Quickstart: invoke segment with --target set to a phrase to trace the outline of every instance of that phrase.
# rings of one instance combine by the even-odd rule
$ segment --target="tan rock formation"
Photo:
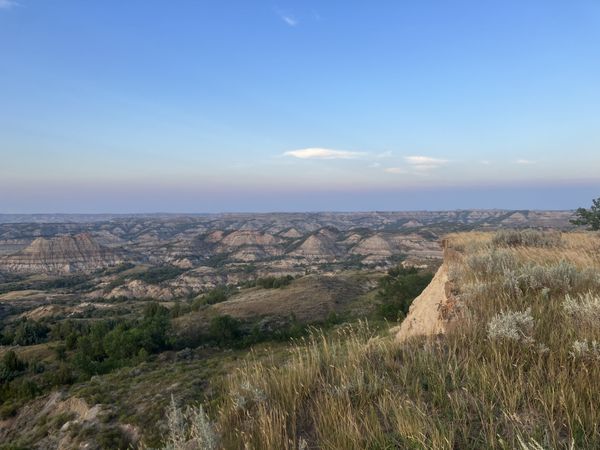
[[[412,303],[407,316],[401,324],[396,335],[397,342],[403,342],[410,338],[418,336],[433,336],[445,333],[447,322],[443,312],[448,308],[449,300],[446,292],[448,280],[447,268],[444,263],[438,270],[431,282],[427,287]]]
[[[101,246],[87,233],[70,236],[61,236],[49,239],[37,238],[27,247],[17,252],[0,259],[0,269],[11,272],[28,273],[69,273],[79,271],[91,271],[117,264],[124,261],[124,257],[114,250]]]
[[[360,241],[351,251],[352,254],[365,255],[372,255],[386,257],[392,256],[394,252],[392,247],[388,241],[378,234]]]
[[[221,245],[231,248],[240,247],[246,245],[251,245],[264,246],[275,245],[279,243],[280,239],[272,235],[248,230],[240,230],[229,234],[221,240]]]
[[[336,257],[339,251],[334,240],[330,236],[318,233],[310,236],[295,250],[290,255],[309,258],[323,258],[327,259]]]

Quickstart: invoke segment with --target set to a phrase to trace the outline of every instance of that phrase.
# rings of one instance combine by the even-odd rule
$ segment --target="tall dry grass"
[[[600,448],[600,322],[588,318],[600,310],[600,235],[588,233],[563,234],[552,246],[527,244],[538,239],[530,234],[516,245],[505,245],[501,237],[487,232],[450,235],[447,241],[451,277],[462,303],[460,322],[441,339],[416,339],[402,345],[372,331],[366,322],[343,327],[328,335],[318,332],[292,346],[288,358],[250,361],[228,378],[219,407],[212,411],[213,427],[221,448],[266,450],[301,449],[509,449]]]

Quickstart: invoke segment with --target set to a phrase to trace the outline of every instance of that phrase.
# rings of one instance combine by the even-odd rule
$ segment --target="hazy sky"
[[[303,1],[0,0],[0,212],[175,212],[493,208],[571,208],[589,204],[592,197],[600,197],[600,4],[599,0],[381,1]]]

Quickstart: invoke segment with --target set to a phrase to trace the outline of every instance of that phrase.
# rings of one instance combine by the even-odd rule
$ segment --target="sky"
[[[181,212],[371,210],[444,210],[461,208],[568,209],[589,205],[600,193],[600,0],[509,0],[279,1],[103,0],[0,0],[0,213]]]

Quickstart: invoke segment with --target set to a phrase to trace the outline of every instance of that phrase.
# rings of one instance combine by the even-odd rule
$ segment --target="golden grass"
[[[273,316],[288,317],[293,314],[301,321],[306,322],[316,321],[326,317],[328,313],[338,310],[366,292],[365,286],[369,281],[350,275],[341,275],[335,278],[323,276],[310,275],[294,281],[290,285],[280,289],[247,289],[224,302],[213,305],[211,309],[221,315],[229,315],[236,318],[245,319],[267,316]]]
[[[582,327],[563,309],[566,294],[574,298],[581,294],[600,295],[600,239],[598,234],[586,233],[563,234],[560,245],[553,248],[523,247],[495,248],[492,233],[465,233],[448,236],[447,246],[454,282],[462,302],[462,319],[444,337],[432,340],[416,339],[401,344],[371,331],[366,323],[343,327],[328,336],[318,332],[292,346],[288,358],[250,361],[228,378],[221,403],[212,413],[222,448],[267,450],[346,449],[427,449],[600,448],[600,358],[580,358],[572,351],[575,340],[600,341],[600,324]],[[518,339],[504,338],[502,333],[488,334],[488,325],[492,319],[508,312],[531,310],[534,326]]]
[[[549,248],[543,247],[517,246],[508,249],[521,261],[532,262],[539,264],[552,264],[562,260],[568,261],[579,267],[587,267],[600,268],[600,233],[588,232],[561,233],[561,246]],[[489,232],[452,233],[446,237],[448,247],[470,255],[477,253],[491,251],[494,233]]]

